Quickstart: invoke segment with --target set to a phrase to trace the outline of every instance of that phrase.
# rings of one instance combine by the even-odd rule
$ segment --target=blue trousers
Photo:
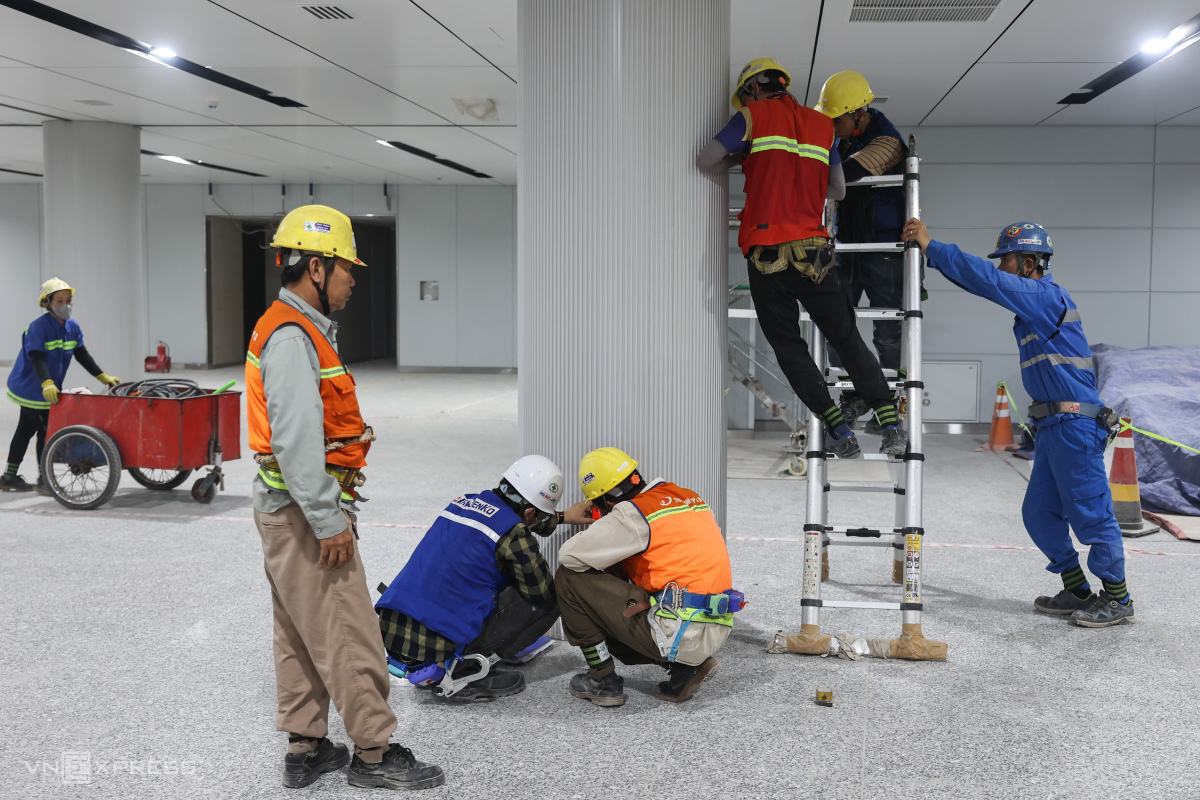
[[[1080,542],[1090,547],[1087,561],[1089,571],[1103,580],[1115,583],[1125,580],[1123,541],[1119,527],[1115,519],[1107,477],[1104,470],[1103,456],[1107,435],[1093,419],[1075,415],[1059,415],[1041,421],[1037,429],[1034,465],[1022,509],[1023,521],[1033,541],[1049,560],[1048,571],[1059,575],[1078,566],[1080,560],[1069,535],[1068,526]]]

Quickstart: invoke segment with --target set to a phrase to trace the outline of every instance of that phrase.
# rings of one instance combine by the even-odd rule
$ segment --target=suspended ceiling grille
[[[882,23],[905,22],[982,22],[988,19],[1001,0],[853,0],[849,22],[871,22]]]

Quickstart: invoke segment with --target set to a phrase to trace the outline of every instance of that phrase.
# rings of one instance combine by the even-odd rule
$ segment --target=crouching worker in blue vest
[[[1070,618],[1077,626],[1106,627],[1135,621],[1134,605],[1126,586],[1122,537],[1114,513],[1102,457],[1115,417],[1100,401],[1090,350],[1077,308],[1067,291],[1054,282],[1048,270],[1053,250],[1050,237],[1042,225],[1018,221],[1002,230],[990,258],[1000,258],[998,270],[982,258],[962,252],[956,245],[932,240],[922,221],[910,218],[903,231],[903,240],[917,242],[931,265],[959,287],[1013,311],[1024,389],[1034,401],[1028,415],[1037,425],[1035,459],[1022,509],[1024,523],[1033,541],[1049,560],[1048,570],[1061,576],[1064,588],[1054,596],[1037,596],[1033,607],[1040,613]],[[1101,592],[1093,595],[1067,528],[1089,547],[1088,568],[1102,583]]]
[[[533,534],[549,536],[559,524],[587,524],[584,502],[561,513],[557,510],[563,491],[562,471],[546,457],[529,454],[508,467],[496,488],[455,498],[446,506],[376,605],[391,673],[433,690],[435,698],[453,702],[480,702],[516,694],[524,690],[525,680],[521,672],[492,670],[498,659],[520,662],[550,642],[540,641],[559,616],[553,578]]]

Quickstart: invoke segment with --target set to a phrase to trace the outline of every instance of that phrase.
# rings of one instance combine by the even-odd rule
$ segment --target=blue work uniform
[[[1125,580],[1123,541],[1113,510],[1103,459],[1108,434],[1095,419],[1080,414],[1062,413],[1039,420],[1034,464],[1022,509],[1023,521],[1033,541],[1051,562],[1046,569],[1059,575],[1078,566],[1080,560],[1068,533],[1068,524],[1080,542],[1089,545],[1088,569],[1109,584]],[[991,262],[961,251],[956,245],[932,241],[925,252],[929,264],[966,291],[997,303],[1015,313],[1014,333],[1018,344],[1023,387],[1035,403],[1076,402],[1101,405],[1091,353],[1077,308],[1067,291],[1055,283],[1048,272],[1036,280],[999,271]]]
[[[80,326],[73,320],[69,319],[62,323],[48,312],[33,321],[23,333],[21,347],[7,381],[7,397],[19,406],[36,410],[48,410],[51,404],[44,399],[41,381],[28,354],[40,350],[50,379],[61,389],[76,349],[83,345],[83,336]]]

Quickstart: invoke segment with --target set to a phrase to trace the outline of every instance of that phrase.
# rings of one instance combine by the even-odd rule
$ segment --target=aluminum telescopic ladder
[[[858,319],[901,321],[905,373],[887,381],[890,390],[903,390],[907,405],[908,451],[902,456],[862,454],[864,460],[887,462],[890,481],[830,481],[826,463],[833,455],[824,451],[824,423],[818,414],[807,415],[807,482],[803,556],[801,630],[796,634],[777,634],[768,651],[823,655],[872,656],[920,660],[946,660],[946,643],[925,639],[922,628],[923,470],[925,457],[923,449],[922,312],[921,304],[923,257],[916,242],[837,243],[839,253],[866,252],[904,253],[903,307],[899,309],[856,308]],[[900,602],[823,599],[821,585],[828,576],[830,546],[882,547],[893,550],[892,582],[903,586]],[[835,492],[881,492],[895,495],[895,519],[892,527],[835,527],[828,525],[829,495]],[[901,635],[894,639],[839,638],[824,633],[819,623],[822,608],[874,609],[901,612]],[[920,217],[919,186],[919,160],[914,137],[910,136],[903,175],[866,176],[847,186],[877,188],[902,186],[905,194],[905,218]],[[826,339],[807,313],[801,313],[801,321],[807,323],[811,356],[831,389],[848,390],[854,385],[844,376],[829,368]],[[737,317],[752,316],[743,311]]]

